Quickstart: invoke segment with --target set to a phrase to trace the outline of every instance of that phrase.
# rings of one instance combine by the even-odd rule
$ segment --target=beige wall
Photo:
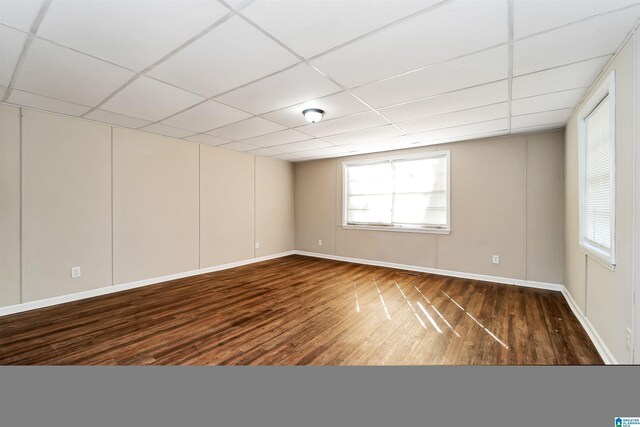
[[[632,316],[633,251],[633,209],[634,205],[633,180],[635,164],[634,149],[634,112],[634,78],[633,63],[635,59],[634,47],[632,38],[619,52],[594,87],[598,86],[614,69],[616,74],[616,252],[617,264],[614,272],[586,255],[579,247],[578,227],[579,218],[578,145],[578,119],[575,113],[568,122],[566,133],[565,170],[565,285],[583,313],[589,320],[612,354],[619,363],[631,363],[631,351],[626,346],[626,328],[631,328]],[[580,112],[584,102],[575,109]],[[591,91],[586,99],[590,99]]]
[[[254,157],[246,154],[205,146],[200,146],[200,266],[203,268],[253,258],[254,252]]]
[[[114,128],[113,150],[114,196],[113,205],[114,283],[118,284],[199,269],[199,206],[199,171],[199,149],[197,144],[140,132]]]
[[[335,159],[295,163],[296,199],[296,249],[300,250],[463,272],[553,283],[562,283],[562,262],[556,258],[562,249],[562,224],[562,169],[563,135],[561,131],[529,135],[493,138],[452,143],[400,151],[402,153],[447,150],[451,151],[451,234],[447,235],[345,229],[341,228],[342,196],[342,163],[347,160],[388,156],[389,152]],[[501,255],[500,265],[491,264],[492,254]],[[318,239],[323,239],[323,246],[318,246]]]
[[[21,215],[20,172],[21,165],[20,156],[20,130],[21,112],[19,108],[4,105],[0,105],[0,306],[20,303],[20,270],[21,266],[20,255],[20,219]]]
[[[22,144],[23,191],[22,197],[22,293],[24,302],[112,285],[111,255],[111,127],[56,115],[24,109],[23,113]],[[75,266],[81,266],[82,277],[71,279],[70,269]]]
[[[291,163],[265,159],[132,130],[127,130],[94,122],[0,104],[0,179],[0,256],[0,306],[4,306],[166,275],[174,274],[293,250],[293,176]],[[81,266],[82,278],[70,279],[70,267]],[[254,252],[254,243],[261,240],[261,249]],[[25,117],[20,121],[21,109]]]
[[[255,187],[256,191],[255,204],[256,225],[255,240],[260,245],[255,250],[255,257],[271,255],[293,249],[294,241],[294,190],[293,165],[289,162],[261,157],[255,157]]]

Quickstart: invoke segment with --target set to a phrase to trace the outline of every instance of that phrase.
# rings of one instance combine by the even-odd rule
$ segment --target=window
[[[615,105],[615,76],[612,74],[596,92],[582,110],[579,117],[580,135],[579,141],[580,147],[580,245],[587,254],[604,263],[612,269],[615,264]]]
[[[406,156],[382,159],[348,162],[344,163],[343,184],[343,227],[403,231],[414,231],[444,233],[449,232],[449,151],[424,154],[419,156]]]

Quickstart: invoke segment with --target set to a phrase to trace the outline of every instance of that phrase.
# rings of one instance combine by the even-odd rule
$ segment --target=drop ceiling
[[[243,152],[294,161],[380,151],[505,134],[562,128],[579,101],[640,19],[640,1],[602,0],[207,0],[0,0],[0,101],[65,114]],[[325,119],[312,125],[305,121],[301,110],[312,107],[325,109]]]

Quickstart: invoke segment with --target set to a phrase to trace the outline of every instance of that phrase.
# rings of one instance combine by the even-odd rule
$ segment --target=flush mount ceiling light
[[[305,109],[302,113],[309,122],[313,123],[318,122],[322,118],[325,113],[323,110],[316,108],[308,108],[310,109]]]

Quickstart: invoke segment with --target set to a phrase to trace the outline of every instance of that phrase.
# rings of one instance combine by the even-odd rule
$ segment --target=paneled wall
[[[392,154],[445,150],[451,152],[451,233],[447,235],[346,229],[341,228],[342,196],[342,163],[347,160],[389,156],[384,153],[299,163],[295,163],[295,247],[299,250],[477,274],[558,284],[562,282],[562,247],[563,131],[458,142],[401,151]],[[493,254],[500,256],[500,265],[492,264]]]
[[[67,294],[191,271],[293,250],[293,168],[291,163],[252,156],[176,139],[114,127],[89,121],[0,104],[0,163],[1,167],[0,218],[0,307]],[[71,278],[71,267],[81,267],[81,278]],[[260,250],[253,249],[256,241],[260,241]]]
[[[616,266],[614,272],[587,255],[579,248],[579,231],[578,118],[575,112],[566,126],[565,169],[565,201],[564,205],[565,239],[564,255],[565,263],[565,285],[581,311],[589,321],[618,363],[632,363],[632,348],[626,344],[626,329],[633,326],[633,285],[638,286],[637,270],[640,264],[634,242],[640,240],[638,228],[638,198],[637,189],[638,161],[639,146],[638,131],[640,120],[637,107],[640,78],[638,74],[639,67],[634,69],[634,62],[638,64],[637,34],[634,34],[620,50],[592,89],[596,87],[614,71],[616,82]],[[593,93],[589,92],[583,103],[576,108],[578,112]],[[640,362],[638,351],[636,351],[635,364]],[[639,343],[639,337],[636,341],[636,350]]]

